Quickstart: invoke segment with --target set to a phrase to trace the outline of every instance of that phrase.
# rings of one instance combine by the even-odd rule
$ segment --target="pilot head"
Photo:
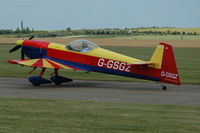
[[[84,41],[82,47],[84,48],[88,48],[88,44],[85,42]]]

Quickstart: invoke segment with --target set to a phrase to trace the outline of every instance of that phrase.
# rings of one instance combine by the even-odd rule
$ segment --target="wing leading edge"
[[[65,69],[69,69],[78,70],[80,69],[76,68],[62,64],[63,63],[59,63],[50,59],[45,58],[41,58],[39,59],[31,59],[15,60],[8,60],[8,63],[11,64],[18,64],[32,67],[36,67],[47,68],[52,68]]]

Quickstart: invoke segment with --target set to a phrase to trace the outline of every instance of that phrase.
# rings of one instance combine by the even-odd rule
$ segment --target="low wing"
[[[49,59],[45,58],[42,58],[38,59],[31,59],[15,60],[8,60],[8,63],[13,64],[19,64],[32,67],[36,67],[47,68],[52,68],[65,69],[69,69],[80,70],[80,69],[65,65]]]

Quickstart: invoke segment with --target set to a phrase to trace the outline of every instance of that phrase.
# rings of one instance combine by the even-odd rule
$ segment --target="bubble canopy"
[[[74,41],[73,41],[66,45],[66,49],[70,50],[84,53],[90,51],[99,47],[98,45],[94,43],[87,40],[76,40]]]

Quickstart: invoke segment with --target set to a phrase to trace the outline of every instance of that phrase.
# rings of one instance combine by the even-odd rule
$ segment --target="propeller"
[[[9,49],[9,53],[11,53],[17,50],[23,46],[20,45],[18,45],[14,47],[10,50]]]
[[[17,45],[10,50],[9,49],[9,53],[15,52],[16,51],[21,48],[21,59],[24,59],[25,58],[24,49],[22,48],[22,44],[24,41],[23,30],[24,32],[23,25],[23,21],[21,21],[21,34],[22,40],[18,40],[16,43]],[[35,36],[34,34],[33,36],[32,36],[27,40],[32,40]]]
[[[34,37],[35,39],[35,35],[31,36],[28,40],[32,40]]]
[[[25,56],[24,51],[25,50],[21,49],[21,59],[25,59]]]
[[[9,53],[11,53],[16,51],[21,48],[21,59],[24,59],[25,56],[24,51],[22,47],[22,44],[24,40],[19,40],[15,43],[18,44],[10,50],[9,49]]]

